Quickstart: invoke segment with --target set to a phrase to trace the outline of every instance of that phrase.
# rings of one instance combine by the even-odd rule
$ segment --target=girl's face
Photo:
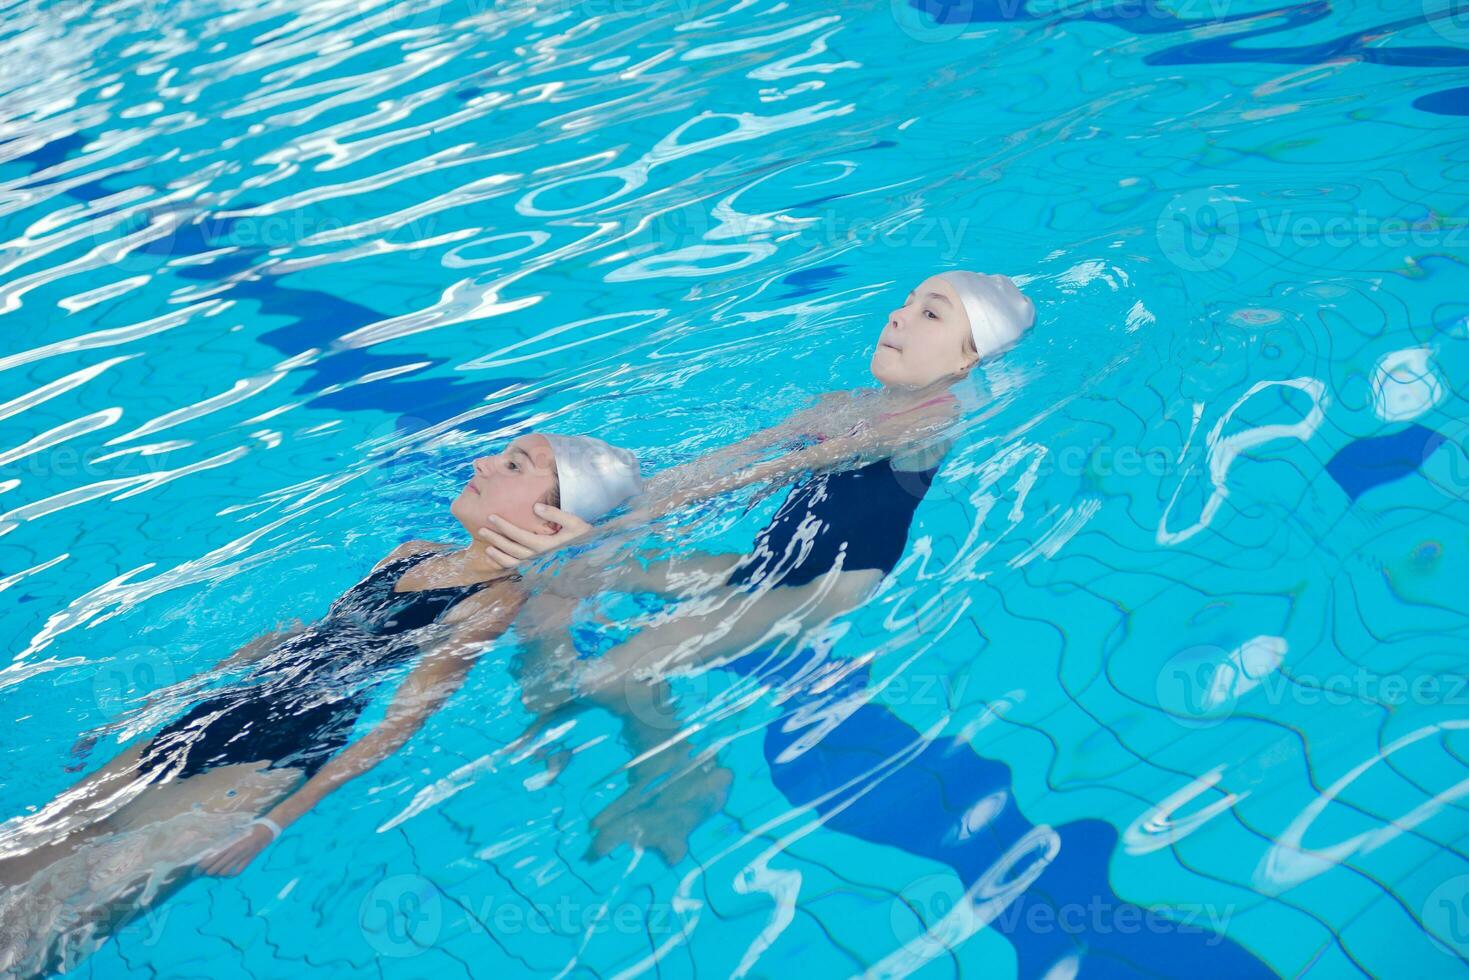
[[[907,296],[902,306],[892,312],[881,334],[869,367],[875,378],[887,387],[921,388],[947,377],[965,374],[979,359],[969,348],[970,325],[960,299],[951,286],[937,275],[925,280]]]
[[[528,434],[515,439],[499,454],[478,458],[474,461],[472,477],[451,506],[451,513],[471,535],[489,525],[488,517],[494,514],[524,528],[536,530],[551,530],[555,526],[534,515],[533,505],[545,499],[557,483],[554,454],[548,441],[538,434]]]

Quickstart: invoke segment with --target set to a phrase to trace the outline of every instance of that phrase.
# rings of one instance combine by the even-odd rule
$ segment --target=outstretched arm
[[[596,861],[624,843],[658,853],[668,867],[675,866],[685,857],[691,833],[724,805],[732,779],[731,770],[719,764],[714,750],[701,752],[682,728],[667,680],[635,681],[625,678],[623,683],[587,690],[588,702],[608,709],[622,724],[622,740],[635,756],[627,765],[627,789],[590,821],[594,835],[583,858]]]
[[[829,393],[820,397],[814,405],[797,411],[778,424],[761,429],[729,445],[711,451],[696,459],[665,469],[649,479],[647,493],[653,497],[660,497],[683,485],[705,483],[733,467],[743,466],[775,447],[812,435],[824,435],[824,428],[830,424],[833,404],[844,396],[839,393]]]
[[[933,434],[954,417],[948,405],[935,403],[903,414],[880,419],[860,426],[852,433],[828,438],[816,444],[741,469],[729,474],[674,491],[660,498],[651,500],[613,524],[646,522],[690,504],[758,483],[780,484],[802,474],[838,467],[864,457],[889,457],[913,448],[915,443]]]
[[[379,764],[398,750],[463,682],[471,665],[487,644],[505,632],[524,600],[522,595],[494,589],[495,596],[482,600],[477,595],[456,608],[473,607],[465,614],[450,618],[455,627],[449,639],[426,653],[397,689],[384,717],[371,731],[335,755],[312,778],[270,810],[245,836],[201,862],[198,869],[207,874],[235,875],[274,839],[276,833],[265,820],[282,830],[310,810],[335,789]]]
[[[73,744],[71,752],[74,761],[65,766],[66,771],[78,771],[84,767],[86,758],[99,739],[122,730],[159,701],[194,691],[213,680],[231,671],[259,661],[288,640],[306,630],[308,625],[298,618],[272,631],[264,633],[243,645],[213,666],[181,680],[149,693],[141,704],[118,717],[83,733]],[[445,546],[426,541],[416,540],[403,543],[376,565],[374,569],[398,557]]]
[[[86,758],[98,740],[126,728],[158,702],[197,689],[217,677],[234,669],[257,661],[282,643],[306,629],[306,624],[297,619],[273,631],[264,633],[243,645],[213,667],[148,693],[140,704],[124,712],[120,716],[84,732],[75,741],[70,750],[73,761],[64,766],[65,771],[72,772],[80,771],[85,765]]]
[[[897,455],[928,439],[953,420],[955,399],[941,396],[908,411],[859,425],[856,431],[787,452],[772,460],[751,464],[734,471],[713,476],[701,476],[682,486],[679,479],[663,478],[682,469],[678,466],[650,481],[641,503],[623,517],[599,526],[597,531],[608,532],[640,525],[688,505],[757,483],[778,485],[800,475],[839,466],[866,456],[880,457]],[[476,535],[493,549],[496,559],[507,568],[585,537],[593,528],[572,515],[544,505],[537,505],[538,516],[561,524],[561,531],[550,535],[516,527],[501,519],[494,527],[481,529]],[[696,462],[701,466],[714,454]]]

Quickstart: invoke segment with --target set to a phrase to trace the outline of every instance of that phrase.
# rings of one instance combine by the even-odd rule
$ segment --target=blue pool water
[[[77,976],[553,976],[1010,975],[1431,976],[1462,972],[1469,949],[1469,694],[1463,581],[1469,573],[1469,459],[1466,455],[1469,23],[1463,3],[961,2],[942,6],[647,3],[14,2],[0,10],[0,585],[7,653],[0,671],[0,819],[26,815],[67,788],[71,740],[287,619],[315,617],[401,539],[454,535],[447,509],[470,458],[534,427],[604,435],[659,469],[726,444],[835,388],[860,385],[882,317],[923,277],[947,267],[1008,272],[1037,300],[1038,329],[988,377],[998,396],[966,430],[918,510],[906,559],[869,604],[722,669],[674,681],[683,719],[737,776],[676,867],[624,848],[588,861],[596,815],[623,791],[627,756],[609,716],[584,714],[565,738],[577,753],[557,780],[502,750],[528,722],[503,650],[485,657],[453,700],[395,757],[327,799],[238,877],[195,882],[78,965]],[[777,502],[742,499],[700,509],[649,548],[745,548]]]

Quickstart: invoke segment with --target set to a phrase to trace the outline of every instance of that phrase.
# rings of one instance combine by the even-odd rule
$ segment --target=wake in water
[[[165,820],[98,834],[45,866],[24,882],[0,886],[0,975],[28,977],[68,971],[101,946],[117,929],[142,917],[156,933],[163,928],[163,900],[194,877],[190,869],[207,855],[245,831],[254,814],[200,811],[179,814]]]

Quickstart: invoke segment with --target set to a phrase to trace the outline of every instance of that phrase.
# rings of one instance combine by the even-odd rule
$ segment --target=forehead
[[[928,278],[914,288],[914,294],[921,298],[932,292],[938,293],[951,302],[957,304],[958,297],[952,286],[946,280],[936,275]]]
[[[518,437],[512,441],[506,448],[507,453],[516,450],[523,452],[530,458],[535,467],[550,472],[554,466],[554,454],[548,441],[541,435],[532,433]]]

